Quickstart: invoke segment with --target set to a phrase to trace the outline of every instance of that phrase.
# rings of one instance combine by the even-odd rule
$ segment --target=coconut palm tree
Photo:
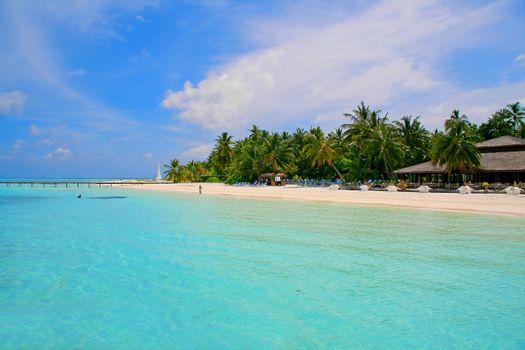
[[[180,161],[177,159],[174,159],[170,160],[169,164],[165,165],[164,166],[165,169],[164,174],[166,180],[176,182],[178,179],[178,174],[180,167]]]
[[[480,166],[481,157],[476,145],[479,140],[479,136],[474,133],[466,115],[460,115],[458,110],[454,110],[450,118],[445,121],[445,133],[441,134],[435,134],[431,160],[433,165],[444,166],[449,175],[449,180],[452,171],[466,172],[474,170]]]
[[[266,162],[271,168],[274,173],[275,173],[281,170],[284,171],[292,165],[293,157],[293,149],[290,144],[287,140],[283,140],[278,133],[272,133],[269,137],[265,139],[264,153]]]
[[[478,130],[478,134],[485,140],[487,140],[507,135],[514,135],[515,133],[511,119],[512,118],[511,113],[508,109],[501,109],[493,114],[487,121],[481,124]]]
[[[366,149],[367,153],[373,155],[373,158],[384,167],[384,173],[387,179],[390,178],[391,171],[400,164],[403,158],[406,148],[397,130],[392,125],[385,123],[379,123],[373,130],[372,136],[366,142]]]
[[[515,136],[519,136],[523,137],[524,132],[525,128],[525,110],[521,106],[519,102],[512,104],[508,104],[506,109],[510,112],[510,121],[515,132]]]
[[[254,124],[249,131],[250,131],[250,135],[249,138],[254,141],[256,142],[260,140],[262,137],[262,130],[259,128]]]
[[[325,136],[324,132],[320,129],[315,129],[315,132],[307,135],[307,142],[304,147],[303,151],[306,157],[311,160],[311,165],[318,168],[326,164],[330,166],[341,180],[344,180],[343,176],[334,163],[337,161],[340,156],[341,150],[335,147],[333,140],[330,138]]]
[[[430,141],[430,133],[422,126],[419,115],[413,119],[412,115],[408,115],[402,117],[399,121],[395,121],[394,124],[402,138],[407,148],[406,157],[405,161],[406,165],[410,165],[423,162],[429,155],[431,146]]]
[[[342,114],[346,117],[349,117],[352,122],[344,124],[341,127],[346,130],[344,135],[352,141],[361,144],[363,140],[364,140],[370,136],[371,130],[381,123],[386,123],[388,120],[388,113],[381,117],[382,111],[380,110],[372,110],[362,102],[359,106],[350,113]]]
[[[228,132],[223,132],[216,140],[216,145],[214,149],[215,153],[216,161],[219,167],[224,171],[231,162],[233,157],[233,151],[232,144],[233,146],[232,136],[227,133]]]

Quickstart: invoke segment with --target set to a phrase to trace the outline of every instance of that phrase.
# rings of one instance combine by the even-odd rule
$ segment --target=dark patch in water
[[[43,200],[52,198],[54,197],[42,196],[18,196],[4,195],[0,195],[0,204],[7,204],[24,203],[31,202],[39,200]]]
[[[125,199],[128,197],[124,196],[102,196],[100,197],[89,197],[89,199],[104,199],[102,200],[109,199]]]

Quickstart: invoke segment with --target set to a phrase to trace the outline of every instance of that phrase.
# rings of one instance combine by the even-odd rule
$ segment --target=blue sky
[[[154,177],[157,162],[165,163],[174,156],[184,161],[206,158],[218,133],[225,131],[242,138],[253,123],[270,130],[292,130],[318,125],[330,130],[345,122],[341,114],[352,109],[362,100],[374,107],[388,112],[392,120],[407,114],[420,115],[427,129],[440,128],[452,109],[457,108],[475,122],[483,122],[493,112],[511,102],[525,102],[525,39],[525,3],[521,1],[274,1],[189,1],[136,0],[52,1],[0,0],[0,177]]]

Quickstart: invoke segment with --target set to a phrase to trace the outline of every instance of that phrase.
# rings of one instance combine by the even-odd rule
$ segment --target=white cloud
[[[143,48],[138,54],[132,57],[132,61],[135,63],[142,61],[148,60],[151,56],[150,52],[146,49]]]
[[[518,55],[515,59],[515,61],[522,62],[520,61],[525,61],[525,53],[523,54]]]
[[[142,22],[146,22],[145,21],[144,17],[139,15],[135,15],[135,17],[138,21]]]
[[[84,14],[74,12],[79,9],[90,8],[85,15],[86,31],[91,33],[91,29],[100,25],[110,28],[114,18],[111,14],[121,15],[144,8],[150,2],[141,1],[135,5],[129,4],[115,4],[111,1],[85,1],[71,2],[70,6],[63,6],[59,1],[36,2],[35,4],[21,1],[13,2],[0,2],[0,10],[2,17],[0,23],[0,31],[5,31],[5,54],[0,57],[0,74],[2,81],[15,84],[31,82],[33,86],[44,87],[49,99],[70,109],[67,113],[69,117],[74,116],[79,122],[89,126],[91,130],[102,132],[109,130],[123,132],[136,127],[139,123],[108,106],[95,100],[89,96],[71,86],[67,77],[87,74],[85,70],[80,68],[72,71],[62,66],[62,54],[57,52],[56,45],[50,35],[53,19],[59,22],[61,30],[65,23],[73,24],[82,27],[77,21],[83,22]],[[2,109],[0,101],[0,115]]]
[[[178,131],[184,130],[180,127],[175,125],[169,125],[167,126],[163,126],[162,129],[172,132],[180,132]]]
[[[9,151],[0,153],[0,160],[9,160],[16,159],[24,146],[27,145],[25,141],[21,139],[17,139],[11,146]]]
[[[209,155],[214,146],[213,144],[200,144],[202,145],[195,146],[190,148],[186,150],[181,154],[181,158],[185,159],[186,160],[202,160],[206,159]]]
[[[52,145],[56,143],[56,140],[49,138],[45,138],[41,139],[38,143],[38,144],[43,145]]]
[[[448,98],[446,91],[456,92],[454,83],[443,78],[441,62],[453,51],[469,45],[478,45],[485,37],[482,33],[501,18],[499,4],[473,8],[454,4],[453,8],[438,2],[404,1],[384,1],[357,15],[338,15],[328,19],[323,26],[318,23],[306,25],[286,21],[259,21],[256,27],[258,38],[264,37],[264,48],[237,58],[209,72],[207,77],[195,85],[186,81],[182,90],[166,92],[162,107],[174,110],[177,116],[187,121],[199,124],[208,129],[240,130],[255,122],[264,127],[276,127],[315,115],[336,115],[340,118],[341,113],[353,109],[362,99],[373,106],[392,106],[396,101],[415,100],[414,96],[439,96],[444,99]]]
[[[153,158],[153,154],[151,153],[146,153],[142,156],[144,157],[142,158],[149,159]]]
[[[23,93],[19,91],[12,91],[10,92],[0,92],[0,114],[20,113],[23,109],[27,100],[27,96]]]
[[[49,160],[57,160],[61,161],[69,159],[71,157],[72,153],[67,147],[58,147],[58,148],[54,150],[55,151],[49,153],[44,156],[44,159]]]
[[[20,139],[16,141],[15,142],[12,146],[12,149],[18,151],[23,148],[23,147],[26,144],[24,140]]]
[[[34,136],[40,135],[41,130],[35,125],[31,125],[29,130],[31,135]]]
[[[158,6],[160,1],[156,0],[143,0],[125,1],[103,0],[95,1],[70,1],[66,7],[61,1],[53,1],[41,2],[38,6],[32,5],[49,17],[59,21],[67,23],[77,30],[84,32],[126,40],[115,30],[113,24],[118,18],[125,15],[129,15],[142,10],[146,8]],[[143,16],[135,15],[134,17],[140,21],[144,20]]]
[[[522,95],[525,90],[525,82],[519,82],[517,83],[509,83],[487,88],[480,88],[462,92],[458,92],[445,101],[431,108],[421,108],[422,114],[427,122],[442,128],[445,118],[448,118],[454,109],[459,109],[462,114],[466,114],[472,122],[480,123],[484,122],[496,111],[503,108],[508,104],[518,102],[525,105],[525,96]]]

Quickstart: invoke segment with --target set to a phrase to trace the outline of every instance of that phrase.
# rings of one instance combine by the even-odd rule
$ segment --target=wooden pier
[[[45,181],[17,180],[11,180],[7,181],[0,181],[0,186],[11,187],[74,187],[78,188],[82,186],[85,187],[105,187],[137,185],[152,184],[152,183],[159,184],[154,182],[140,181],[73,181],[51,181],[53,180]],[[164,182],[159,183],[161,184]]]

